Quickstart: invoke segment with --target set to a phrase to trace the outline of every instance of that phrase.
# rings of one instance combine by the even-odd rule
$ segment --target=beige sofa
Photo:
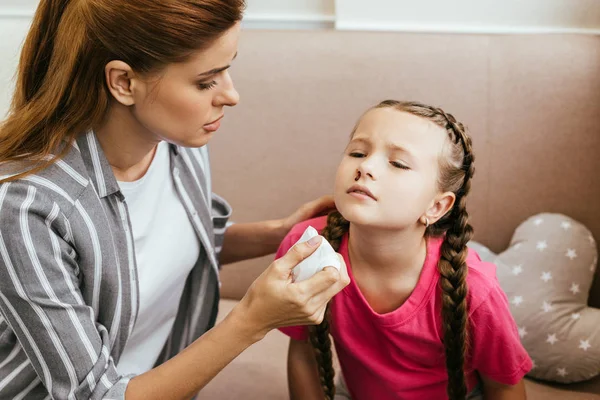
[[[285,216],[301,203],[331,191],[336,165],[355,120],[369,106],[385,98],[420,100],[440,105],[468,124],[474,141],[477,171],[469,207],[476,233],[475,239],[498,252],[505,248],[516,226],[526,218],[541,211],[562,212],[584,223],[600,239],[600,36],[548,36],[454,35],[314,31],[310,32],[277,32],[245,31],[242,37],[238,56],[231,70],[242,100],[239,106],[229,112],[211,147],[215,190],[233,203],[235,221],[250,221]],[[286,368],[287,338],[275,331],[230,364],[202,393],[201,399],[287,399]],[[221,317],[227,313],[272,257],[224,267]],[[554,386],[527,380],[529,399],[600,399],[600,378],[587,383],[565,386]],[[600,283],[598,278],[591,292],[590,304],[600,307]]]

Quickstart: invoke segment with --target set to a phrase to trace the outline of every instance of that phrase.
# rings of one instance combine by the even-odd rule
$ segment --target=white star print
[[[553,308],[552,304],[546,301],[544,301],[542,307],[543,311],[547,313],[553,310]]]
[[[538,218],[534,220],[534,224],[537,226],[541,225],[544,221],[542,218]]]
[[[571,223],[567,221],[565,221],[561,223],[561,227],[565,230],[567,230],[571,228]]]
[[[556,337],[556,334],[550,334],[552,335],[548,335],[546,342],[552,344],[550,345],[554,345],[558,340]]]
[[[520,306],[523,301],[523,297],[521,296],[514,296],[512,300],[512,304],[517,305],[515,306]]]
[[[578,313],[572,313],[571,315],[571,319],[576,320],[580,319],[581,315]]]
[[[518,266],[513,267],[512,271],[513,275],[518,275],[522,273],[523,272],[522,267],[521,265],[516,265]]]
[[[575,283],[572,283],[570,290],[574,295],[575,295],[580,292],[580,285]]]
[[[523,327],[518,329],[520,338],[524,338],[528,333],[525,327]]]
[[[589,340],[580,340],[580,343],[579,348],[585,351],[587,351],[591,346],[589,342]]]
[[[546,241],[538,241],[536,245],[537,250],[542,251],[544,251],[548,246]]]
[[[577,254],[575,249],[568,249],[566,254],[565,255],[571,260],[577,258]]]
[[[547,283],[548,281],[553,279],[552,276],[551,272],[543,272],[541,276],[541,280],[542,280]]]
[[[522,243],[518,243],[513,246],[514,248],[514,249],[518,250],[522,245]]]
[[[567,368],[557,368],[557,374],[562,377],[566,377],[564,376],[568,375],[568,373],[566,369]]]

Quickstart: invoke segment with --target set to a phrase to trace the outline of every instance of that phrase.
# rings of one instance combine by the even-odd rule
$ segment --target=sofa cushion
[[[535,363],[529,376],[545,380],[566,383],[584,381],[600,374],[600,309],[588,307],[588,296],[598,261],[595,241],[587,228],[570,218],[559,214],[541,214],[530,218],[518,227],[507,250],[497,256],[487,250],[479,248],[481,257],[496,263],[499,280],[510,301],[511,310],[518,326],[522,342]]]

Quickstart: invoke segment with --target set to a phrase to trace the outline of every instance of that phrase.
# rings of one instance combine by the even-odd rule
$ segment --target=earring
[[[426,216],[425,218],[425,228],[427,229],[429,226],[429,220]]]
[[[361,172],[359,171],[357,171],[357,175],[355,179],[355,181],[358,181],[359,180],[361,176]]]

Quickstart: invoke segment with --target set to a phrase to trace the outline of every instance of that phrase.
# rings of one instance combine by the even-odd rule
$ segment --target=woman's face
[[[159,139],[187,147],[200,147],[208,143],[212,136],[218,130],[225,106],[235,106],[240,99],[228,71],[229,66],[237,54],[240,27],[239,23],[230,29],[205,50],[194,53],[186,62],[169,65],[147,81],[139,83],[138,90],[133,91],[135,104],[131,108],[134,117],[146,130]]]

